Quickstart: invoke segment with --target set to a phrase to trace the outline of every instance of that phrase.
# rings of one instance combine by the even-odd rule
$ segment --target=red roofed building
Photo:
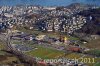
[[[67,50],[71,51],[76,52],[81,52],[81,48],[77,47],[71,47]]]

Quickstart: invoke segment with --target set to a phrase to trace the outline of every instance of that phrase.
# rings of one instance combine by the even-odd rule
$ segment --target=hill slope
[[[80,15],[87,17],[87,23],[83,26],[84,27],[76,31],[78,32],[90,34],[96,34],[100,35],[100,8],[96,9],[93,9],[82,11],[79,13],[77,14]]]

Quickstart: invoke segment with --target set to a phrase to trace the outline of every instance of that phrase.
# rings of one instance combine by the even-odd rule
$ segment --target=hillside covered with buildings
[[[0,65],[15,66],[15,65],[22,66],[59,66],[84,66],[90,66],[98,64],[100,64],[100,20],[100,7],[91,5],[82,4],[78,3],[75,3],[68,6],[50,7],[36,6],[30,5],[22,6],[24,5],[10,6],[1,6],[0,9],[0,39],[1,45],[0,47],[4,47],[0,49],[0,58],[2,57]],[[77,59],[84,58],[88,58],[92,60],[90,63],[83,62],[72,60],[76,58]],[[47,59],[60,59],[60,61],[52,63],[48,61],[46,62]],[[8,57],[8,59],[12,58],[13,59],[9,61],[4,61],[7,60]],[[65,62],[60,62],[63,60],[68,60]]]

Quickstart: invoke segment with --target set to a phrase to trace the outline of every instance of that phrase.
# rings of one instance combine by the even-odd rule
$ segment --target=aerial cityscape
[[[0,0],[0,66],[100,66],[100,1],[98,0]]]

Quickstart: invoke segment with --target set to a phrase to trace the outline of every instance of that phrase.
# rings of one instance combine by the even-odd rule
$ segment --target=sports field
[[[39,57],[43,59],[51,59],[56,58],[64,54],[64,52],[53,49],[47,48],[45,48],[41,46],[37,46],[37,49],[35,49],[29,52],[27,52],[27,54],[35,57]]]

